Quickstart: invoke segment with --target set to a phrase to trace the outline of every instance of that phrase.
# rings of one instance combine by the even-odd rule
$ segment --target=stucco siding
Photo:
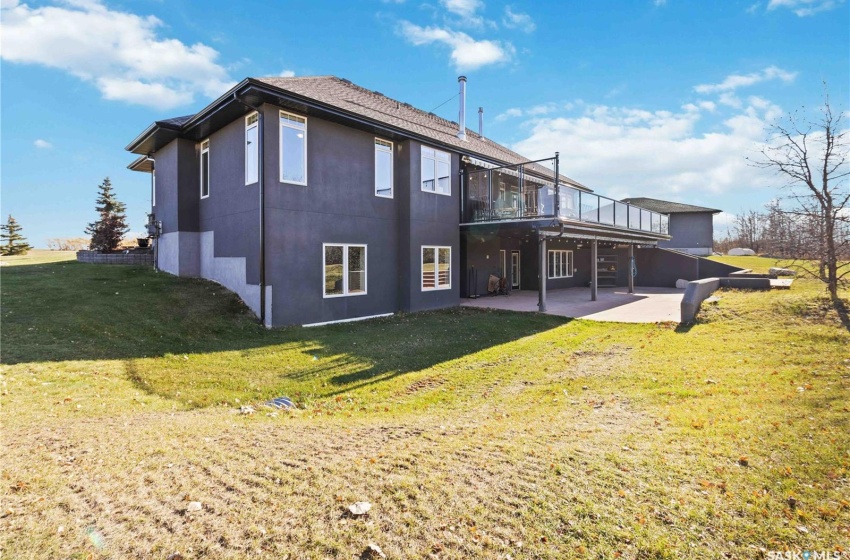
[[[374,135],[313,117],[307,117],[307,186],[284,183],[279,180],[279,113],[275,108],[266,112],[266,232],[267,282],[274,287],[275,299],[272,316],[274,325],[318,323],[392,313],[399,309],[398,214],[398,194],[401,187],[396,171],[393,198],[375,197]],[[325,298],[323,279],[324,243],[367,245],[366,294]],[[395,161],[401,146],[394,145]]]
[[[713,214],[709,212],[702,213],[689,213],[671,214],[669,220],[669,233],[672,239],[658,242],[659,247],[682,249],[700,249],[707,250],[709,255],[713,246]]]

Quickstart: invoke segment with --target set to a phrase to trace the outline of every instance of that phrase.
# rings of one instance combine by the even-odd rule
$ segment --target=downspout
[[[234,92],[234,100],[246,107],[257,112],[258,118],[258,179],[259,201],[259,228],[260,232],[259,239],[259,284],[260,294],[259,299],[260,313],[259,313],[261,325],[266,326],[266,310],[265,237],[265,201],[264,178],[264,117],[261,107],[255,107],[245,102],[237,96],[236,92]]]
[[[156,164],[155,159],[149,154],[145,157],[152,163],[151,176],[151,211],[149,215],[153,220],[149,219],[149,223],[152,222],[154,226],[154,235],[151,235],[151,231],[148,231],[148,235],[153,238],[153,243],[154,271],[159,272],[158,261],[158,247],[160,235],[160,228],[158,227],[154,210],[155,192],[155,172]]]

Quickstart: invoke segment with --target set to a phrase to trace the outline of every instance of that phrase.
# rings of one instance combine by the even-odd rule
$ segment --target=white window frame
[[[375,137],[375,196],[379,197],[392,199],[394,195],[394,146],[393,142],[387,141],[377,137]],[[390,164],[389,175],[390,179],[389,194],[382,194],[379,192],[378,177],[378,169],[377,156],[378,152],[389,153],[390,157]]]
[[[452,154],[424,145],[421,148],[421,154],[420,161],[421,165],[420,174],[420,191],[443,196],[452,196],[451,155]],[[449,191],[446,193],[438,190],[439,177],[437,172],[439,160],[448,163],[449,169]],[[434,174],[434,190],[428,190],[424,188],[422,178],[422,171],[426,165],[426,161],[432,162]],[[434,156],[426,155],[426,150],[434,151]],[[445,155],[445,158],[440,157]]]
[[[245,185],[251,185],[259,182],[259,146],[260,142],[259,135],[259,116],[258,112],[253,112],[245,117]],[[248,164],[249,160],[249,146],[248,135],[251,129],[257,129],[258,131],[254,149],[257,155],[256,160],[257,166],[250,170]],[[249,175],[254,175],[254,179]]]
[[[210,143],[209,139],[205,139],[200,144],[199,172],[200,186],[200,198],[203,199],[209,198],[211,189],[211,184],[209,172],[210,164]],[[207,192],[204,196],[204,179],[206,175],[207,188]],[[206,163],[206,170],[204,170],[204,154],[207,154]]]
[[[348,297],[367,295],[368,281],[368,246],[365,244],[351,243],[322,243],[322,292],[325,299],[331,298]],[[343,259],[343,293],[339,294],[326,294],[326,247],[342,247]],[[364,254],[364,288],[362,292],[349,293],[348,276],[349,276],[348,249],[352,247],[358,247],[363,248]]]
[[[420,285],[422,291],[450,290],[452,286],[451,275],[452,277],[452,250],[451,246],[422,246],[420,257],[420,275],[421,281]],[[426,249],[433,249],[435,261],[434,264],[435,269],[434,272],[434,287],[426,287],[424,282],[425,278],[425,272],[424,253]],[[448,283],[444,285],[440,285],[438,265],[439,266],[439,250],[449,250],[449,258]]]
[[[307,153],[308,149],[307,118],[303,116],[284,111],[280,111],[279,116],[280,120],[279,133],[279,178],[281,183],[292,184],[294,185],[307,186],[308,176],[307,164],[308,160]],[[304,181],[301,182],[284,179],[283,155],[283,131],[284,127],[303,132],[304,136],[303,164],[304,174]]]
[[[547,279],[560,279],[573,277],[573,250],[554,249],[548,251],[547,260]],[[560,262],[556,262],[555,256],[559,257]]]

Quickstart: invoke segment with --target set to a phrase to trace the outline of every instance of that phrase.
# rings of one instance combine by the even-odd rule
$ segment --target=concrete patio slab
[[[600,321],[635,323],[679,322],[681,315],[680,305],[684,294],[683,289],[635,287],[635,294],[629,294],[626,288],[599,288],[597,301],[590,301],[590,288],[572,288],[547,291],[547,314]],[[532,312],[537,312],[538,295],[537,291],[513,291],[510,296],[486,296],[476,299],[463,299],[461,305],[465,306],[506,310]]]

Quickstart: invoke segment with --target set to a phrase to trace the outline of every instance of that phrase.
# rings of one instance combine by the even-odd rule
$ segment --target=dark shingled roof
[[[194,117],[194,115],[186,115],[188,116],[176,117],[157,121],[158,124],[163,124],[176,127],[179,127]]]
[[[703,213],[705,212],[718,213],[722,210],[662,200],[642,197],[636,198],[626,198],[621,201],[623,202],[638,206],[645,209],[665,214],[688,213]]]
[[[277,77],[253,78],[258,82],[284,90],[392,127],[409,131],[413,133],[468,152],[511,165],[527,162],[529,159],[493,141],[479,135],[470,129],[466,129],[467,141],[457,138],[458,124],[431,113],[427,113],[408,104],[389,98],[378,92],[363,88],[343,79],[332,76],[307,76],[303,77]],[[536,163],[528,167],[545,176],[552,177],[552,171]],[[561,174],[561,181],[584,189],[588,188]]]

